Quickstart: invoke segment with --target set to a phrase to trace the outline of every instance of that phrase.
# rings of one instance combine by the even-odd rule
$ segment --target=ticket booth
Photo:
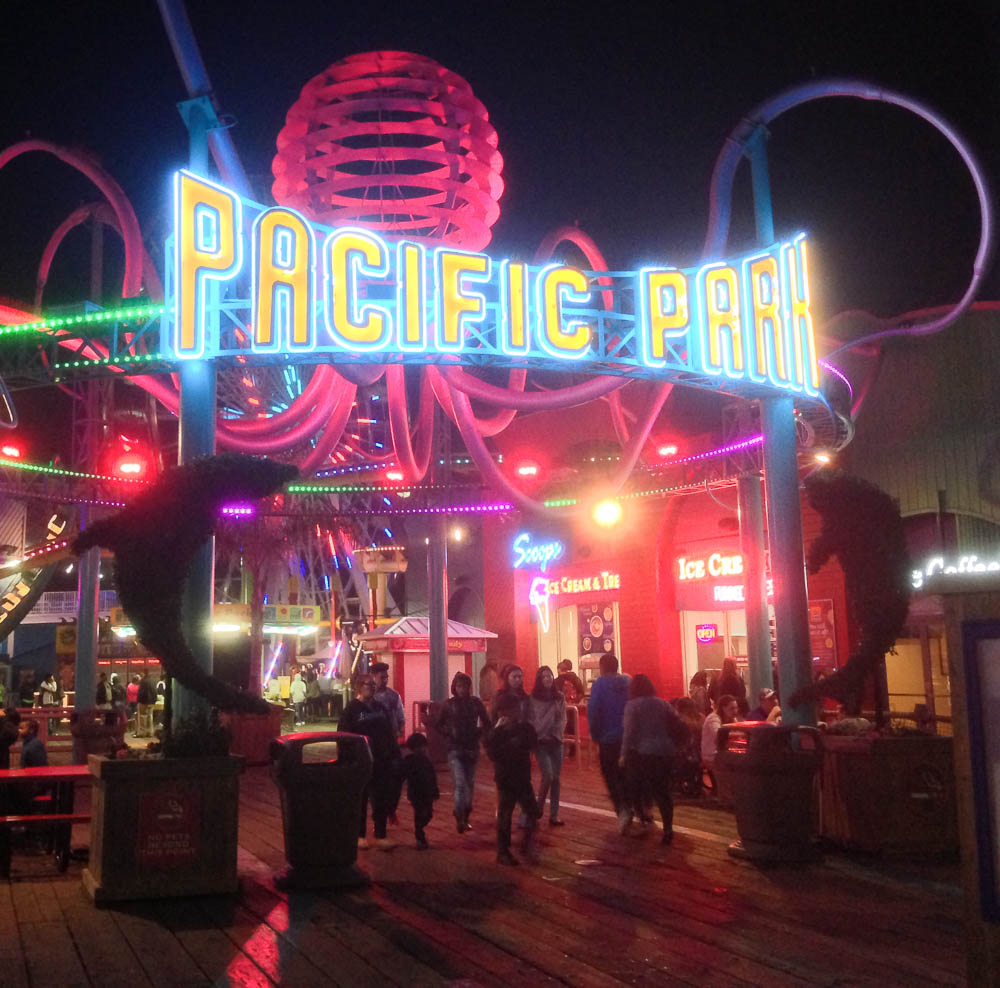
[[[366,650],[370,651],[374,661],[383,661],[389,664],[389,685],[400,693],[406,718],[406,734],[414,730],[413,703],[430,699],[429,644],[429,617],[405,617],[386,627],[367,632],[360,636]],[[472,676],[472,653],[486,652],[488,640],[498,638],[494,633],[449,619],[447,632],[448,652],[448,682],[459,670]]]

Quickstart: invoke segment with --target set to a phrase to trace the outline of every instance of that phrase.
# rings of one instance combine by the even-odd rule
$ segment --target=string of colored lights
[[[163,314],[168,308],[163,303],[111,310],[101,310],[73,316],[57,317],[44,317],[37,321],[18,324],[0,324],[0,336],[12,335],[33,332],[44,332],[54,329],[64,329],[68,327],[80,325],[97,325],[113,322],[123,322],[138,319],[151,319]]]
[[[0,457],[0,467],[8,467],[29,472],[40,473],[49,475],[99,481],[140,485],[149,484],[148,480],[123,476],[114,476],[77,471],[50,465],[34,464],[23,461]]]

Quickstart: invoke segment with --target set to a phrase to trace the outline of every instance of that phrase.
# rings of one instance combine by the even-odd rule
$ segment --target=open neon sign
[[[406,240],[391,244],[371,230],[320,227],[287,207],[265,208],[184,170],[174,178],[174,225],[166,320],[173,319],[169,358],[191,359],[221,355],[219,295],[249,274],[251,298],[243,305],[225,304],[231,319],[239,308],[248,311],[242,322],[252,353],[289,356],[316,352],[430,362],[449,355],[459,361],[493,356],[554,367],[567,361],[611,365],[615,371],[668,379],[684,373],[687,383],[713,387],[728,383],[819,397],[819,369],[809,298],[805,235],[734,261],[720,261],[687,270],[653,266],[600,279],[600,294],[611,293],[612,305],[597,307],[592,274],[558,262],[539,267],[442,246],[433,250]]]

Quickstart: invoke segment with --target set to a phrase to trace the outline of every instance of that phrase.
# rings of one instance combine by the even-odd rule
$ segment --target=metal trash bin
[[[313,888],[354,887],[368,883],[368,877],[356,867],[357,849],[363,792],[371,777],[373,761],[367,739],[363,736],[341,732],[299,732],[278,737],[270,745],[272,774],[280,794],[287,869],[274,877],[277,888]],[[303,751],[308,745],[336,743],[336,758],[304,762]]]
[[[728,852],[734,856],[765,862],[798,862],[816,860],[821,856],[812,836],[816,832],[813,793],[813,782],[820,764],[821,732],[811,727],[778,725],[765,722],[742,722],[723,726],[719,731],[716,764],[727,774],[740,840],[730,845]]]
[[[419,701],[414,704],[415,710],[414,722],[417,730],[425,734],[428,740],[428,747],[427,754],[432,763],[437,764],[448,762],[448,740],[437,728],[437,722],[444,703],[440,701]]]

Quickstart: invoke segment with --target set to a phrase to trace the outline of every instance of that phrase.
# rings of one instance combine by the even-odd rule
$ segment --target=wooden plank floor
[[[563,772],[563,829],[541,828],[540,862],[510,869],[495,865],[494,798],[487,761],[481,763],[473,833],[456,835],[449,807],[450,781],[441,775],[442,798],[428,833],[432,850],[420,853],[414,848],[408,804],[402,803],[395,851],[364,851],[360,862],[374,881],[369,889],[344,893],[278,893],[271,877],[284,864],[279,799],[266,769],[251,769],[242,779],[240,830],[241,893],[238,897],[162,901],[97,910],[80,888],[80,863],[59,877],[45,858],[15,855],[13,880],[0,885],[0,986],[155,986],[218,985],[457,986],[768,985],[964,985],[960,898],[955,867],[888,867],[831,853],[823,864],[765,870],[729,857],[725,847],[736,835],[730,814],[697,805],[678,806],[674,846],[661,849],[658,832],[641,837],[618,836],[594,758],[568,760]],[[74,843],[86,844],[87,828],[77,827]]]

